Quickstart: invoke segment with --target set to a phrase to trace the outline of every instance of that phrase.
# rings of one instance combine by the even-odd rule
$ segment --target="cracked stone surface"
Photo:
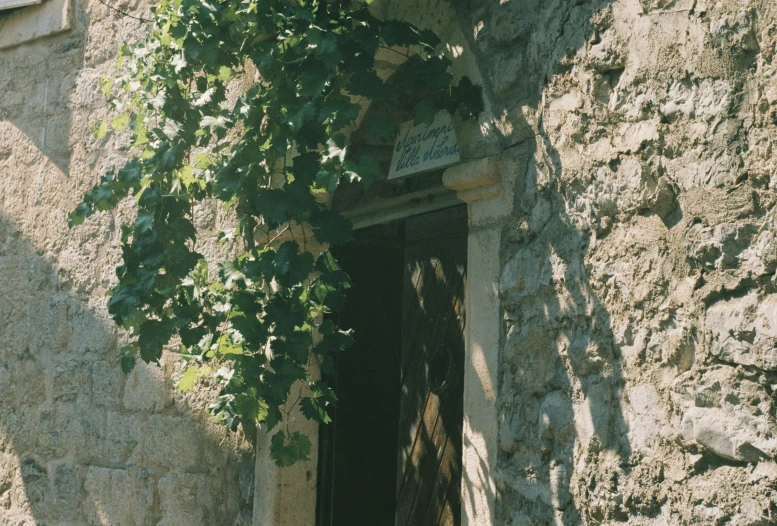
[[[471,45],[488,87],[504,167],[517,167],[514,210],[503,230],[500,294],[505,316],[504,343],[500,353],[499,435],[497,523],[511,526],[543,524],[718,524],[763,525],[777,522],[777,406],[776,402],[777,308],[774,140],[777,136],[777,69],[774,64],[776,10],[771,4],[757,1],[635,0],[580,2],[557,0],[549,2],[470,2]]]

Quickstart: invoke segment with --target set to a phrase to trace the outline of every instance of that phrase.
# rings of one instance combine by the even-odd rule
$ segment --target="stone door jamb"
[[[498,383],[497,369],[501,335],[501,311],[498,289],[501,267],[500,263],[501,233],[502,226],[510,211],[511,200],[503,188],[501,169],[497,157],[488,157],[449,168],[443,174],[443,185],[456,192],[459,199],[467,203],[469,222],[467,267],[465,346],[463,447],[462,470],[462,526],[490,526],[494,524],[495,506],[497,495],[495,480],[498,429],[496,400]]]

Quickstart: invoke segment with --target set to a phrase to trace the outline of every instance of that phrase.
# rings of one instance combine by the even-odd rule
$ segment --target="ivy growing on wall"
[[[231,429],[263,422],[269,430],[278,427],[271,440],[271,457],[282,467],[307,458],[312,446],[307,436],[288,429],[288,413],[298,404],[307,419],[329,423],[328,406],[336,403],[336,395],[325,382],[312,380],[309,370],[314,362],[326,370],[332,366],[332,355],[350,346],[354,337],[326,316],[344,308],[344,291],[352,284],[329,250],[312,250],[313,243],[327,247],[350,241],[351,223],[327,206],[324,197],[345,180],[358,180],[366,187],[380,174],[376,160],[367,155],[353,157],[346,143],[346,131],[353,127],[365,101],[391,100],[393,92],[376,73],[375,58],[380,48],[419,57],[400,69],[391,83],[425,97],[415,108],[417,122],[430,122],[442,108],[466,118],[476,115],[482,107],[480,90],[466,78],[453,86],[449,60],[439,52],[440,41],[433,33],[396,20],[377,20],[364,2],[313,0],[161,0],[151,9],[151,30],[142,44],[121,46],[118,63],[121,77],[102,80],[103,91],[116,111],[114,119],[93,126],[98,139],[116,130],[130,133],[131,158],[122,168],[106,173],[68,218],[73,227],[97,211],[111,210],[131,195],[138,205],[135,221],[121,226],[122,263],[117,269],[118,283],[110,292],[109,311],[118,325],[128,331],[132,342],[121,350],[121,369],[131,371],[137,359],[158,363],[166,346],[177,343],[185,368],[178,388],[191,390],[200,376],[213,376],[221,388],[210,409]],[[192,211],[198,203],[216,200],[236,215],[235,233],[219,233],[220,241],[234,244],[238,256],[215,265],[198,252]],[[375,117],[362,123],[375,139],[391,140],[396,132],[392,123]],[[248,76],[251,84],[228,102],[228,92]],[[310,389],[291,390],[296,382]]]

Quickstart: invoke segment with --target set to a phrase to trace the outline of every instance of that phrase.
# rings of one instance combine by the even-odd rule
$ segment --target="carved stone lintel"
[[[457,192],[458,198],[469,204],[473,202],[495,197],[501,192],[501,178],[497,158],[492,156],[451,167],[444,171],[442,182],[444,186]]]

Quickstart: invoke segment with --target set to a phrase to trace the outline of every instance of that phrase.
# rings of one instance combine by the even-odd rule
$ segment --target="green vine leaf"
[[[193,390],[196,381],[197,375],[197,370],[195,366],[189,366],[184,373],[178,383],[178,389],[183,392],[189,391]]]
[[[159,363],[165,350],[177,345],[184,372],[177,386],[183,391],[197,389],[196,379],[208,374],[220,389],[209,410],[231,430],[261,422],[269,429],[285,424],[272,438],[271,457],[282,467],[309,458],[311,443],[305,435],[289,429],[288,414],[297,407],[307,419],[329,423],[328,408],[336,403],[335,393],[322,381],[312,381],[315,366],[326,374],[332,373],[332,355],[352,346],[354,334],[337,326],[329,315],[342,309],[351,281],[327,248],[352,240],[352,223],[328,206],[320,194],[336,192],[342,181],[358,181],[366,188],[381,175],[377,161],[369,155],[354,155],[346,140],[368,102],[393,100],[396,86],[425,97],[415,108],[417,122],[430,122],[440,108],[467,118],[476,116],[483,107],[480,89],[465,78],[453,85],[449,59],[434,50],[443,48],[435,35],[401,21],[376,19],[364,2],[292,2],[285,0],[239,3],[228,0],[197,3],[161,0],[152,11],[152,27],[144,42],[120,47],[117,65],[121,74],[99,84],[116,114],[91,128],[99,141],[113,131],[128,133],[131,159],[123,166],[108,171],[67,217],[70,227],[80,225],[93,214],[113,211],[126,199],[135,199],[136,217],[121,224],[121,263],[116,270],[118,282],[109,293],[108,312],[132,340],[120,351],[119,366],[127,374],[138,360]],[[236,221],[216,238],[232,256],[222,261],[208,261],[197,251],[208,233],[195,230],[195,211],[216,204],[234,216]],[[375,56],[384,47],[415,58],[396,71],[391,88],[377,73]],[[397,130],[393,123],[376,117],[361,124],[374,140],[390,142]],[[306,382],[311,395],[291,397],[293,386]],[[240,87],[242,95],[227,98]]]
[[[322,382],[312,382],[309,387],[311,392],[311,396],[303,398],[300,403],[302,412],[305,417],[309,419],[323,424],[327,424],[331,422],[331,418],[327,412],[327,407],[331,405],[336,405],[337,398],[334,392],[329,386]]]
[[[171,337],[173,332],[173,325],[168,321],[164,321],[150,320],[145,322],[140,326],[138,340],[141,357],[146,363],[157,362],[161,359],[163,347],[167,344]]]
[[[94,123],[92,130],[93,135],[96,139],[100,140],[104,138],[107,134],[108,130],[108,124],[105,122]]]
[[[364,124],[369,135],[374,141],[392,141],[396,134],[396,127],[387,119],[380,117],[374,117],[367,120]]]
[[[122,113],[111,120],[111,126],[114,130],[118,131],[122,131],[129,124],[130,120],[130,116],[126,113]]]
[[[373,182],[377,179],[380,174],[380,168],[374,157],[370,155],[361,155],[357,162],[349,159],[344,163],[345,174],[353,180],[359,180],[367,190]]]
[[[336,212],[326,209],[321,209],[312,213],[310,217],[310,222],[313,227],[313,234],[318,242],[334,245],[342,245],[352,240],[352,236],[351,232],[352,226],[351,222]]]
[[[303,460],[309,460],[309,457],[312,445],[308,437],[299,432],[287,434],[282,431],[278,431],[271,439],[270,455],[272,459],[276,461],[277,465],[281,467],[287,467]]]
[[[415,106],[415,117],[414,124],[423,124],[428,126],[434,121],[435,117],[439,110],[433,101],[428,99],[424,99]]]

